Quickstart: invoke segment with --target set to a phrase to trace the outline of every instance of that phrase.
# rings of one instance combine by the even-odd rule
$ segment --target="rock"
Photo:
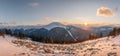
[[[110,52],[106,55],[109,56],[117,56],[117,53],[115,52]]]
[[[53,53],[55,52],[49,49],[45,49],[43,50],[47,53]]]

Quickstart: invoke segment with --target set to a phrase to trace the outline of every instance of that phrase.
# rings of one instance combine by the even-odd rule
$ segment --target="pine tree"
[[[103,37],[103,33],[101,31],[100,33],[100,37]]]
[[[89,39],[96,39],[97,38],[92,32],[89,36]]]

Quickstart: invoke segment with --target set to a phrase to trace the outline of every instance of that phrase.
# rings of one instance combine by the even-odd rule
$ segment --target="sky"
[[[120,24],[120,0],[0,0],[0,24],[5,24],[22,25],[36,25],[47,24],[51,22],[58,22],[67,23],[78,24],[85,23],[94,24],[101,23],[116,24]]]

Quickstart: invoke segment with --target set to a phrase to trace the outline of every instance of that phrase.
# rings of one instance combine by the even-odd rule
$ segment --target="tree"
[[[3,36],[1,37],[5,38],[4,34],[0,29],[0,36]]]
[[[97,38],[96,35],[95,36],[92,32],[89,36],[89,39],[96,39]]]
[[[113,30],[109,32],[108,36],[113,36],[114,37],[120,34],[120,28],[113,28]]]
[[[98,37],[103,37],[103,33],[101,32],[100,31],[100,36]]]

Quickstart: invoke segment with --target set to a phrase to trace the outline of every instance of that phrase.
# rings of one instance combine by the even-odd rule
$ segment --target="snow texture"
[[[108,37],[110,38],[106,37],[105,37],[93,40],[89,40],[84,42],[71,44],[49,44],[36,42],[28,40],[23,40],[17,39],[13,37],[9,36],[5,36],[5,37],[4,39],[1,35],[0,38],[0,56],[120,56],[120,35],[118,36],[114,37],[116,38]]]

